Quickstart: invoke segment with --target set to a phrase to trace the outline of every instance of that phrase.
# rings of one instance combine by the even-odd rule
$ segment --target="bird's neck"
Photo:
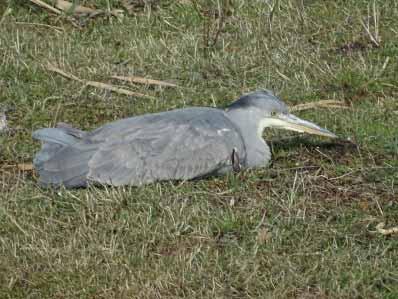
[[[226,111],[228,117],[239,129],[246,148],[246,167],[251,168],[262,167],[266,166],[269,162],[271,158],[270,150],[268,146],[262,137],[263,130],[266,124],[260,120],[255,118],[255,112],[251,113],[250,111],[244,111],[237,109]]]

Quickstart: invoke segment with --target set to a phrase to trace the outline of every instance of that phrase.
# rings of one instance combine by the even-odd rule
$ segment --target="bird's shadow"
[[[302,136],[294,136],[296,137],[284,138],[278,138],[268,139],[267,141],[271,148],[272,149],[276,149],[287,150],[298,146],[302,146],[310,148],[314,147],[325,149],[335,149],[340,151],[345,150],[351,151],[353,149],[357,149],[358,145],[351,141],[343,139],[333,139],[329,141],[320,141],[315,139],[300,137]]]
[[[299,149],[304,156],[306,152],[310,158],[313,156],[312,153],[321,151],[321,152],[325,153],[334,160],[338,160],[343,157],[349,155],[353,155],[357,154],[359,150],[359,146],[355,143],[351,141],[343,139],[333,139],[325,141],[321,141],[315,138],[306,138],[300,136],[288,138],[279,138],[271,139],[267,141],[270,147],[274,157],[273,162],[278,159],[278,153],[292,151],[292,149]]]

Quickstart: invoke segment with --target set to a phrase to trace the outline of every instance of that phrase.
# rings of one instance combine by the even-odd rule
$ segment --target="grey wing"
[[[147,123],[143,126],[136,128],[130,128],[125,132],[120,132],[116,135],[107,139],[89,162],[89,179],[98,182],[117,186],[122,185],[140,185],[156,181],[173,179],[180,180],[186,180],[211,174],[231,164],[231,155],[234,147],[242,148],[241,138],[238,132],[226,127],[225,122],[215,119],[213,123],[205,120],[198,120],[186,123],[179,123],[168,120],[164,122]]]

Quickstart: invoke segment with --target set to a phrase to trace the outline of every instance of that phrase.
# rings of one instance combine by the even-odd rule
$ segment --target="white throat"
[[[258,137],[262,139],[263,131],[264,133],[265,128],[272,127],[280,127],[281,123],[281,121],[277,119],[273,118],[265,118],[261,120],[258,126],[258,130],[257,133]]]

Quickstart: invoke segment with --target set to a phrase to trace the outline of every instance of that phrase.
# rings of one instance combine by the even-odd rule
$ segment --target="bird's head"
[[[287,105],[270,91],[266,90],[261,90],[244,95],[227,107],[227,111],[247,111],[250,119],[258,122],[259,133],[261,134],[263,130],[267,127],[283,129],[329,137],[336,138],[337,136],[333,133],[311,122],[299,118],[289,113]]]

